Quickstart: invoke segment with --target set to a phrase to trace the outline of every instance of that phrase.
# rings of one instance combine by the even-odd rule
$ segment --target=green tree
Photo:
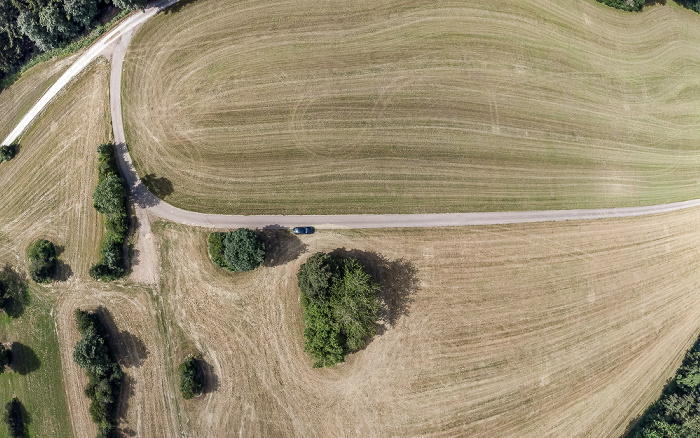
[[[105,339],[92,328],[88,328],[83,335],[82,339],[76,344],[73,356],[75,362],[85,370],[98,376],[105,376],[111,369],[112,361],[109,353],[109,349],[106,344]]]
[[[39,15],[37,12],[27,10],[20,13],[17,20],[17,24],[22,33],[28,37],[41,51],[46,51],[57,47],[58,43],[58,39],[57,36],[50,33],[41,25]]]
[[[48,283],[55,273],[57,261],[55,246],[49,240],[41,239],[34,242],[27,250],[27,255],[30,261],[29,273],[31,278],[38,283]]]
[[[346,339],[346,348],[350,351],[358,350],[363,346],[366,339],[376,334],[379,305],[377,294],[379,290],[379,286],[371,281],[370,277],[354,259],[348,259],[344,265],[342,277],[333,284],[331,295],[331,304],[334,314],[334,320],[340,327]]]
[[[224,254],[224,240],[226,236],[226,233],[218,232],[214,232],[209,234],[208,241],[208,250],[210,257],[212,261],[216,266],[224,268],[228,268]]]
[[[97,14],[98,10],[97,0],[65,0],[63,6],[68,19],[76,22],[85,27],[89,26]]]
[[[23,408],[21,402],[15,397],[5,405],[5,411],[3,416],[3,420],[7,426],[9,435],[12,438],[20,438],[25,436],[25,428],[23,416]]]
[[[202,393],[204,385],[204,373],[198,360],[190,354],[179,366],[178,369],[180,377],[180,390],[183,398],[190,399]]]
[[[121,178],[116,175],[110,175],[98,184],[93,194],[94,207],[99,212],[107,215],[121,212],[124,208],[126,198],[127,194],[127,190]]]
[[[225,250],[224,251],[225,258],[229,269],[241,272],[253,270],[261,264],[265,258],[265,245],[260,238],[254,231],[243,228],[228,233],[224,241]]]
[[[298,285],[302,293],[306,295],[310,300],[319,303],[327,301],[332,284],[339,278],[339,266],[337,261],[329,254],[321,252],[317,252],[307,259],[305,263],[301,265],[297,275]]]
[[[145,7],[147,3],[147,0],[114,0],[114,5],[121,9],[134,10],[146,8]]]

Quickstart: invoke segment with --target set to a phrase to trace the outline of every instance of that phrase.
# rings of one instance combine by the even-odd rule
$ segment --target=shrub
[[[31,278],[38,283],[48,283],[55,273],[57,261],[54,244],[47,240],[41,239],[34,242],[27,250],[27,255],[30,261],[29,273]]]
[[[191,355],[188,355],[178,368],[180,379],[180,390],[183,398],[190,399],[201,394],[204,386],[204,373],[198,360]]]
[[[16,144],[11,144],[13,145],[0,146],[0,163],[4,161],[8,161],[10,160],[15,156],[17,148]]]
[[[378,294],[379,286],[372,282],[370,277],[355,259],[337,260],[327,253],[315,253],[300,268],[297,275],[301,292],[300,301],[303,312],[304,323],[305,351],[315,360],[314,367],[327,366],[342,362],[345,355],[362,347],[367,339],[375,335],[379,308]]]
[[[241,272],[253,270],[261,264],[265,258],[265,245],[260,238],[254,231],[244,228],[240,228],[227,234],[224,240],[224,256],[229,269]]]
[[[218,232],[214,232],[209,234],[208,241],[208,251],[211,259],[214,264],[219,267],[224,268],[228,268],[224,254],[224,240],[226,236],[226,233]]]
[[[93,194],[94,206],[98,212],[108,215],[123,212],[125,208],[125,202],[127,194],[127,190],[123,182],[122,178],[114,174],[109,174],[98,184]]]
[[[5,411],[3,417],[3,419],[8,429],[9,436],[13,438],[20,438],[25,436],[25,428],[23,414],[23,408],[21,402],[15,397],[5,405]]]

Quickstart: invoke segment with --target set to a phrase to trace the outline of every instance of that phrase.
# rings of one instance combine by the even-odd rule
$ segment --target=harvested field
[[[163,345],[150,292],[142,287],[127,285],[106,285],[94,282],[88,276],[89,267],[99,259],[99,242],[105,233],[103,219],[92,207],[92,192],[97,183],[97,145],[109,140],[108,83],[109,65],[101,59],[89,67],[47,110],[23,139],[20,152],[12,161],[0,165],[0,206],[0,268],[8,263],[20,272],[26,272],[25,249],[30,242],[43,236],[51,240],[59,247],[60,280],[46,287],[33,287],[31,299],[21,319],[9,321],[0,318],[0,341],[14,339],[27,345],[39,358],[41,367],[25,375],[0,376],[1,404],[13,393],[19,396],[32,416],[31,434],[40,437],[93,437],[97,431],[88,414],[88,401],[83,392],[87,377],[73,362],[72,353],[79,336],[75,326],[73,312],[77,307],[93,309],[102,306],[109,311],[108,324],[115,339],[118,358],[126,374],[125,392],[120,409],[121,430],[128,436],[155,437],[173,436],[166,395],[162,389],[165,383]],[[0,427],[0,438],[6,430]]]
[[[700,332],[699,266],[700,252],[699,209],[636,219],[440,229],[325,231],[300,238],[279,231],[271,241],[272,253],[261,270],[236,275],[216,268],[207,260],[205,231],[161,221],[154,224],[162,258],[162,321],[171,344],[170,367],[172,373],[186,354],[200,351],[208,365],[210,384],[202,398],[179,402],[183,436],[340,436],[617,437],[656,397]],[[303,351],[302,325],[295,274],[300,264],[313,252],[343,248],[376,268],[372,272],[385,288],[386,320],[390,321],[364,350],[350,356],[345,364],[327,369],[311,369],[312,362]],[[171,378],[171,392],[177,392],[177,379]]]
[[[700,134],[696,124],[700,69],[695,41],[700,40],[700,15],[673,4],[649,6],[643,13],[624,13],[590,0],[517,2],[513,0],[348,2],[199,0],[153,18],[136,35],[125,60],[124,99],[126,134],[139,173],[154,192],[177,207],[204,212],[229,213],[403,213],[558,209],[648,205],[700,197],[698,173]]]
[[[25,72],[18,81],[7,89],[0,91],[0,142],[8,135],[21,119],[77,57],[77,54],[65,57],[56,58],[38,64]]]

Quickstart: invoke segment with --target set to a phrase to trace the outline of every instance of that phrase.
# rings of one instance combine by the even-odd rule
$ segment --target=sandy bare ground
[[[164,320],[172,343],[172,369],[188,352],[203,352],[213,383],[202,398],[181,404],[184,436],[341,436],[616,437],[655,399],[700,331],[700,296],[697,288],[700,233],[696,225],[700,212],[695,209],[650,217],[550,224],[532,224],[415,230],[333,230],[298,239],[281,231],[271,242],[272,253],[263,268],[247,274],[230,274],[217,269],[206,259],[206,231],[162,221],[153,226],[160,242],[163,269],[171,274],[163,279]],[[302,349],[302,326],[295,273],[299,266],[313,251],[343,248],[373,267],[373,274],[384,286],[385,320],[391,321],[365,349],[349,357],[345,365],[315,371]]]

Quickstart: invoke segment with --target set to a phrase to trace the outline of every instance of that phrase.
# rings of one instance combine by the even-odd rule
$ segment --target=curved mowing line
[[[666,213],[700,206],[700,199],[649,206],[593,209],[499,212],[420,214],[313,215],[227,215],[198,213],[177,208],[159,199],[148,190],[138,177],[125,144],[121,106],[121,79],[123,62],[127,47],[136,30],[159,11],[177,2],[179,0],[164,0],[155,3],[143,13],[138,13],[130,17],[114,30],[103,37],[85,54],[79,58],[49,90],[21,121],[5,140],[3,144],[11,144],[29,124],[71,79],[115,41],[119,41],[113,55],[110,83],[110,104],[118,161],[131,191],[137,210],[143,210],[177,223],[212,228],[233,228],[242,227],[265,228],[288,228],[296,226],[315,226],[321,228],[372,228],[460,226],[506,224],[632,217]]]

